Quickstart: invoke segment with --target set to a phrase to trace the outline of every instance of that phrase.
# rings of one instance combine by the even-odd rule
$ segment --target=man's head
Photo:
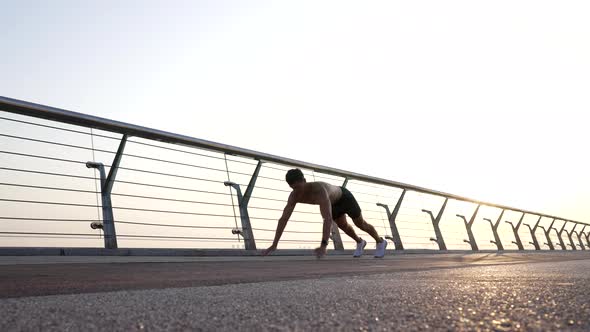
[[[306,180],[301,170],[299,169],[290,169],[286,174],[286,180],[289,185],[292,189],[295,189],[300,186],[306,182]]]

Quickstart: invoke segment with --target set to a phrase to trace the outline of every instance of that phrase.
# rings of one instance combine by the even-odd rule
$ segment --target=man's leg
[[[338,226],[341,229],[350,237],[356,241],[358,244],[361,240],[361,239],[356,233],[354,229],[351,225],[347,223],[346,218],[344,214],[339,217],[334,220],[334,221]]]
[[[374,227],[365,221],[362,215],[360,213],[358,217],[353,219],[354,224],[359,228],[367,233],[372,237],[374,238],[377,243],[381,243],[383,240],[383,238],[379,236],[377,232]]]

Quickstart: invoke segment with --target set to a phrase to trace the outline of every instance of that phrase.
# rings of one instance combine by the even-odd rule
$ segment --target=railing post
[[[502,218],[505,211],[506,210],[502,209],[501,213],[497,220],[495,224],[489,219],[488,218],[484,218],[484,220],[488,221],[490,224],[493,232],[494,238],[495,240],[489,242],[491,243],[495,243],[499,251],[504,250],[501,240],[497,231]]]
[[[512,243],[516,244],[519,250],[524,250],[524,248],[519,235],[518,232],[525,215],[525,213],[522,213],[522,215],[519,221],[516,226],[511,222],[509,221],[504,221],[509,224],[510,224],[513,230],[515,238],[515,241],[512,241]]]
[[[581,250],[586,250],[585,246],[583,242],[583,239],[584,231],[587,225],[583,225],[585,226],[578,232],[576,232],[576,235],[578,239]]]
[[[570,242],[570,245],[574,251],[577,250],[576,246],[573,240],[572,235],[575,231],[576,228],[578,224],[576,223],[572,229],[572,230],[569,231],[565,230],[566,234],[567,235]]]
[[[448,197],[445,197],[445,200],[436,218],[434,216],[432,212],[428,210],[422,209],[422,212],[424,212],[430,215],[435,233],[436,238],[430,238],[430,240],[435,242],[439,245],[439,249],[442,250],[447,250],[447,248],[443,238],[442,233],[440,229],[439,224],[448,201]]]
[[[378,203],[375,205],[385,208],[387,216],[389,221],[392,234],[392,239],[396,250],[404,250],[403,245],[396,223],[396,218],[401,206],[404,197],[407,189],[403,189],[402,193],[397,202],[393,212],[390,212],[388,205],[380,203]]]
[[[465,216],[457,214],[456,216],[462,219],[464,222],[467,232],[469,239],[470,240],[465,240],[463,241],[470,244],[473,251],[478,251],[479,249],[472,231],[472,226],[475,220],[477,214],[481,206],[482,205],[478,204],[469,222],[468,223],[465,217]]]
[[[546,239],[547,242],[545,243],[550,249],[551,250],[555,250],[554,244],[553,243],[550,237],[550,231],[555,228],[552,227],[556,220],[557,219],[553,219],[552,223],[550,225],[546,230],[545,227],[541,226],[540,227],[544,232]]]
[[[111,194],[116,176],[126,143],[128,137],[125,133],[122,138],[107,177],[105,173],[104,164],[98,162],[90,161],[86,163],[86,168],[94,168],[99,170],[101,187],[101,195],[103,219],[102,223],[96,223],[94,222],[90,225],[92,229],[103,229],[104,233],[104,244],[106,249],[114,249],[118,248],[111,198]]]
[[[528,242],[533,245],[534,245],[536,251],[537,250],[541,250],[541,249],[535,234],[537,228],[542,218],[540,215],[534,227],[532,227],[528,224],[523,224],[528,227],[531,234],[531,239],[532,237],[533,242]]]
[[[346,187],[349,180],[348,178],[345,178],[342,186],[343,187],[345,188]]]
[[[241,222],[243,228],[235,233],[241,234],[244,238],[245,250],[256,250],[256,245],[253,232],[251,225],[250,220],[248,213],[248,206],[249,200],[253,191],[259,173],[263,162],[259,160],[257,165],[248,185],[248,186],[243,196],[240,187],[240,185],[233,182],[228,181],[224,182],[224,186],[230,186],[235,189],[237,195]]]
[[[559,244],[562,249],[563,250],[567,250],[567,249],[561,235],[563,232],[567,223],[567,221],[564,221],[564,223],[562,227],[558,232],[557,229],[553,228],[557,233],[558,234],[558,238],[560,242]],[[555,219],[554,220],[555,222]]]

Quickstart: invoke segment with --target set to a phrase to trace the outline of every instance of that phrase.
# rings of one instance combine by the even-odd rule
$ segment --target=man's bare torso
[[[302,190],[294,190],[292,194],[293,194],[296,202],[307,204],[320,204],[321,200],[323,196],[324,189],[328,194],[331,204],[333,204],[339,200],[342,195],[342,191],[340,187],[336,186],[323,182],[309,182],[305,183]]]

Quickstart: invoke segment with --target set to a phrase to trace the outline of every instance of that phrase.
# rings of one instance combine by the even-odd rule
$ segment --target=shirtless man
[[[354,253],[354,257],[360,257],[363,253],[366,241],[357,236],[354,229],[347,223],[345,214],[349,215],[356,226],[367,233],[374,238],[377,244],[376,246],[375,257],[380,258],[384,256],[387,245],[387,241],[380,237],[373,226],[369,224],[363,219],[360,208],[355,198],[346,188],[334,186],[324,182],[313,182],[307,183],[301,170],[299,169],[290,169],[286,175],[286,181],[293,190],[290,195],[286,206],[281,217],[278,222],[277,228],[273,244],[261,253],[265,256],[276,250],[278,243],[286,225],[297,203],[320,205],[320,212],[323,218],[323,230],[320,248],[316,248],[315,252],[318,257],[324,256],[328,245],[328,241],[331,229],[332,220],[349,236],[356,241],[357,247]]]

